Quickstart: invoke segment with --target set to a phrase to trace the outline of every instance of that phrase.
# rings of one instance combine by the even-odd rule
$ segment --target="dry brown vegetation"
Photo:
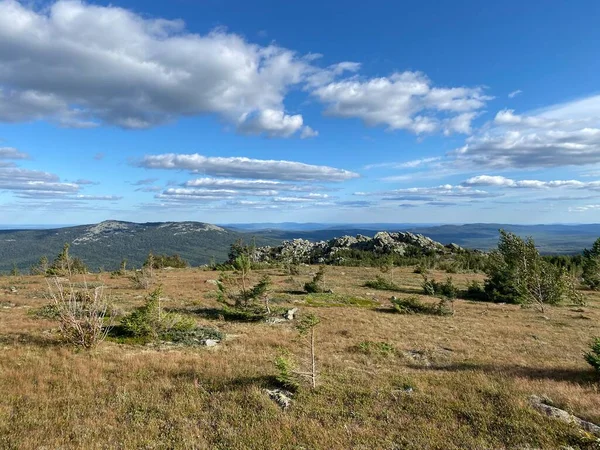
[[[106,341],[93,351],[77,351],[59,340],[57,321],[31,314],[47,303],[47,279],[40,276],[0,277],[0,449],[59,448],[254,449],[549,448],[598,448],[598,443],[574,427],[540,415],[527,404],[531,394],[548,396],[555,405],[587,420],[600,423],[600,382],[582,357],[593,336],[600,335],[600,296],[586,291],[587,307],[550,307],[544,314],[514,305],[479,303],[457,300],[453,317],[391,314],[389,296],[420,295],[422,278],[410,269],[396,269],[394,280],[404,292],[384,292],[361,287],[380,273],[378,269],[328,267],[324,281],[333,291],[335,305],[350,297],[352,306],[328,306],[328,293],[316,298],[298,293],[317,268],[303,266],[301,275],[292,277],[276,269],[252,272],[253,283],[266,271],[275,282],[272,303],[300,307],[300,314],[315,313],[322,319],[317,332],[317,351],[320,379],[317,389],[302,388],[294,397],[292,406],[283,412],[263,391],[273,387],[276,370],[273,363],[281,345],[298,352],[294,324],[239,323],[210,318],[209,309],[221,307],[215,300],[215,286],[205,280],[216,279],[219,273],[190,269],[156,271],[154,282],[162,284],[165,295],[164,308],[196,316],[198,324],[218,328],[229,336],[221,345],[210,349],[159,345],[135,346]],[[88,286],[104,284],[116,310],[124,314],[141,304],[147,292],[133,289],[129,278],[101,274],[87,276]],[[456,274],[453,279],[461,288],[482,275]],[[434,272],[431,276],[442,281],[448,275]],[[437,300],[421,296],[426,303]],[[81,275],[71,281],[84,282]]]

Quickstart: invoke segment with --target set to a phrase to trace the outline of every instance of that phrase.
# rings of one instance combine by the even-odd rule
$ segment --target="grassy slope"
[[[268,271],[277,283],[274,299],[301,307],[301,313],[316,312],[324,321],[317,330],[318,362],[323,374],[317,391],[301,390],[291,409],[283,413],[261,390],[272,385],[273,361],[281,345],[300,352],[293,326],[223,322],[197,317],[199,323],[218,327],[231,337],[217,349],[199,349],[136,347],[107,342],[91,353],[73,351],[56,340],[56,322],[35,318],[27,312],[48,302],[44,297],[47,281],[40,277],[0,277],[0,448],[158,448],[275,449],[468,448],[559,448],[565,444],[590,449],[576,429],[537,414],[527,404],[528,394],[546,394],[560,406],[588,420],[600,422],[600,392],[597,377],[581,358],[591,337],[600,334],[600,298],[586,291],[590,304],[581,312],[568,307],[551,308],[545,315],[511,305],[480,304],[457,300],[453,317],[390,314],[378,308],[352,307],[306,307],[303,295],[291,294],[310,279],[311,268],[303,268],[303,274],[292,279],[274,270]],[[213,285],[205,282],[218,274],[189,269],[158,272],[156,281],[164,286],[166,306],[191,312],[214,307]],[[334,268],[326,276],[326,283],[340,296],[371,298],[387,307],[390,293],[360,287],[379,273],[376,269]],[[87,281],[107,284],[117,306],[125,312],[141,303],[143,291],[131,290],[127,278],[111,278],[103,274]],[[406,270],[395,269],[395,280],[403,289],[399,296],[419,291],[421,277]],[[393,355],[366,354],[356,349],[362,341],[387,342],[397,350]],[[454,275],[460,285],[481,275]],[[425,358],[409,356],[411,350],[421,351]],[[408,384],[415,389],[410,395],[402,391]],[[442,280],[447,274],[435,273],[435,277]]]

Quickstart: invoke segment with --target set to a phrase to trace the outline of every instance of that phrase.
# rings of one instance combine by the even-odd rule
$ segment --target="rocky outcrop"
[[[253,260],[257,262],[287,262],[312,264],[335,263],[340,263],[344,256],[337,254],[343,250],[356,250],[372,252],[379,255],[394,254],[410,256],[416,256],[426,254],[441,254],[458,253],[466,250],[455,244],[444,245],[425,236],[408,232],[379,232],[372,238],[363,235],[338,237],[328,241],[312,242],[307,240],[299,239],[284,241],[281,245],[273,247],[260,247],[254,250]]]

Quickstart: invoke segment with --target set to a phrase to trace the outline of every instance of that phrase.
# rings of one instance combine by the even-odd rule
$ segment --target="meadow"
[[[374,290],[363,285],[381,274],[378,268],[327,267],[324,282],[334,293],[306,294],[301,289],[318,268],[304,265],[297,276],[276,268],[252,271],[253,283],[266,273],[272,278],[271,304],[284,309],[298,307],[300,317],[313,312],[322,322],[315,328],[318,383],[315,390],[303,384],[293,396],[291,406],[284,410],[264,392],[277,386],[275,360],[283,347],[296,354],[305,351],[292,320],[276,324],[232,321],[220,314],[214,281],[219,273],[196,268],[155,270],[151,285],[163,287],[163,308],[194,318],[198,325],[219,329],[227,337],[215,347],[187,347],[165,343],[135,344],[109,337],[92,351],[78,350],[60,340],[57,320],[43,314],[51,278],[30,275],[0,277],[0,448],[7,449],[355,449],[512,449],[600,448],[599,439],[573,426],[541,414],[528,403],[531,395],[543,396],[552,404],[590,422],[600,423],[600,377],[582,358],[594,336],[600,336],[600,294],[583,290],[587,305],[551,306],[543,312],[517,305],[454,300],[454,315],[400,314],[391,309],[390,297],[416,296],[425,304],[435,304],[439,300],[422,294],[422,277],[409,267],[393,269],[398,292]],[[74,286],[103,286],[117,319],[142,304],[150,289],[135,289],[128,277],[104,273],[72,276]],[[482,273],[452,274],[454,282],[463,289],[473,280],[483,281]],[[441,282],[449,275],[432,270],[429,276]]]

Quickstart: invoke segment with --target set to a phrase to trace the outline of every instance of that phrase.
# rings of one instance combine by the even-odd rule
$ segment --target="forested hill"
[[[14,264],[21,270],[27,270],[43,256],[52,260],[61,250],[65,242],[71,245],[71,255],[82,259],[92,271],[101,268],[108,270],[116,269],[123,258],[127,259],[130,267],[141,265],[150,251],[159,254],[178,254],[189,263],[195,266],[208,263],[212,260],[219,262],[226,260],[230,245],[240,239],[258,246],[277,245],[283,241],[298,238],[314,241],[328,240],[344,236],[362,235],[372,237],[379,231],[407,231],[424,235],[443,244],[455,243],[465,248],[487,250],[494,248],[498,240],[498,230],[502,228],[523,237],[532,236],[542,254],[576,254],[591,246],[600,235],[600,224],[578,225],[535,225],[479,224],[424,226],[411,226],[407,224],[369,224],[351,225],[311,224],[308,228],[300,224],[285,224],[284,229],[277,229],[277,224],[252,224],[252,227],[240,226],[233,228],[198,222],[182,222],[136,223],[116,221],[106,221],[98,224],[49,229],[0,230],[0,272],[9,272]]]
[[[118,268],[121,260],[126,258],[130,267],[139,267],[144,261],[150,251],[160,254],[178,254],[193,266],[209,263],[212,259],[219,261],[226,260],[230,245],[240,238],[249,242],[253,240],[255,233],[244,233],[204,223],[193,222],[136,223],[116,221],[106,221],[98,224],[53,229],[35,230],[0,230],[0,272],[7,272],[15,265],[21,270],[26,270],[37,262],[44,255],[51,261],[61,250],[65,243],[69,243],[71,256],[81,258],[91,270],[103,269],[110,270]],[[280,241],[256,236],[256,245],[266,245]]]

